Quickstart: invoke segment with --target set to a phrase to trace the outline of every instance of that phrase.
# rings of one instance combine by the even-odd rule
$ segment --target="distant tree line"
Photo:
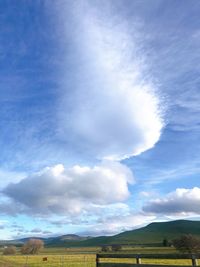
[[[173,240],[167,240],[169,239],[165,237],[162,242],[162,245],[165,247],[173,247],[177,250],[182,253],[192,254],[196,254],[200,253],[200,238],[196,236],[189,234],[185,234]],[[101,247],[101,251],[104,252],[108,252],[112,251],[113,252],[117,252],[122,250],[122,246],[119,244],[114,244],[110,245],[102,245]]]

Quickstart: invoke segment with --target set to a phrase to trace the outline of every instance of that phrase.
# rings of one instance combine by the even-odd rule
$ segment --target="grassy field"
[[[48,260],[47,261],[43,261],[43,257],[46,257],[46,253],[45,255],[41,255],[29,256],[28,257],[24,256],[18,256],[20,255],[14,256],[1,256],[0,259],[0,266],[3,267],[12,267],[17,266],[15,267],[22,266],[37,267],[44,266],[48,267],[52,266],[69,267],[87,267],[85,266],[91,267],[95,267],[95,255],[88,254],[60,255],[49,255],[47,256]]]
[[[95,267],[95,261],[96,257],[95,254],[99,252],[99,248],[97,247],[89,248],[78,248],[74,249],[70,248],[47,248],[43,250],[41,254],[32,256],[23,256],[18,253],[16,256],[0,256],[0,267],[38,267],[42,266],[51,267]],[[169,248],[157,248],[127,247],[123,247],[122,253],[144,253],[152,254],[167,253],[176,253],[175,249]],[[191,260],[185,260],[157,259],[142,259],[142,263],[148,264],[152,264],[175,265],[180,266],[191,265]],[[101,259],[101,262],[120,263],[135,263],[135,259],[125,259]],[[43,261],[44,256],[49,259],[47,261]]]

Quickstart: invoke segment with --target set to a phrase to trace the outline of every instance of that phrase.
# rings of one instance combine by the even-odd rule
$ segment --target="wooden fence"
[[[178,265],[161,265],[153,264],[155,265],[149,264],[142,264],[142,259],[181,259],[186,260],[190,259],[191,261],[191,265],[185,266],[184,264],[184,267],[198,266],[198,260],[200,257],[200,255],[196,255],[178,254],[96,254],[96,267],[127,267],[132,266],[132,267],[136,266],[141,267],[178,267]],[[112,259],[110,258],[114,259],[118,258],[123,259],[135,259],[135,263],[107,263],[106,264],[105,259]],[[103,263],[100,259],[104,259]]]

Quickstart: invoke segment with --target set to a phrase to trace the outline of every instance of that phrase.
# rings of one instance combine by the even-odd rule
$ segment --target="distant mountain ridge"
[[[76,247],[97,246],[113,244],[136,245],[162,244],[163,239],[166,238],[169,240],[173,239],[184,234],[190,234],[195,235],[200,237],[200,221],[180,220],[175,221],[163,222],[155,222],[141,228],[129,231],[126,231],[119,234],[113,236],[85,237],[73,234],[64,235],[56,237],[42,238],[47,246],[55,246]],[[21,243],[25,242],[28,238],[16,240],[12,242]]]
[[[66,234],[68,235],[63,235],[59,237],[61,241],[62,240],[64,241],[67,240],[74,240],[75,241],[86,240],[90,237],[85,237],[74,234]]]

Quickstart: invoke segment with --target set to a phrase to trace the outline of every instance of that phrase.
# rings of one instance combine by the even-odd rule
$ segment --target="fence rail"
[[[179,254],[178,254],[96,254],[96,267],[121,267],[125,266],[126,267],[130,266],[135,267],[133,266],[150,267],[177,267],[177,265],[161,265],[153,264],[155,265],[149,264],[144,264],[142,263],[142,259],[181,259],[186,260],[191,259],[191,265],[185,266],[184,267],[198,266],[198,260],[200,257],[200,255]],[[135,263],[115,263],[101,262],[101,259],[112,259],[110,258],[114,259],[118,258],[119,259],[135,259]]]
[[[121,254],[111,253],[108,254],[104,253],[105,254],[101,253],[97,254],[99,258],[138,258],[136,257],[151,259],[186,259],[190,259],[195,256],[196,259],[200,258],[200,255],[198,254],[192,255],[192,256],[189,254],[180,254],[176,253],[172,254],[160,254],[162,253],[156,254],[138,254],[119,253]]]
[[[101,263],[97,266],[102,267],[140,267],[138,266],[143,267],[190,267],[193,265],[187,265],[189,266],[183,265],[185,266],[179,265],[164,265],[152,264],[154,265],[150,264],[143,264],[137,265],[139,264],[122,263]]]

